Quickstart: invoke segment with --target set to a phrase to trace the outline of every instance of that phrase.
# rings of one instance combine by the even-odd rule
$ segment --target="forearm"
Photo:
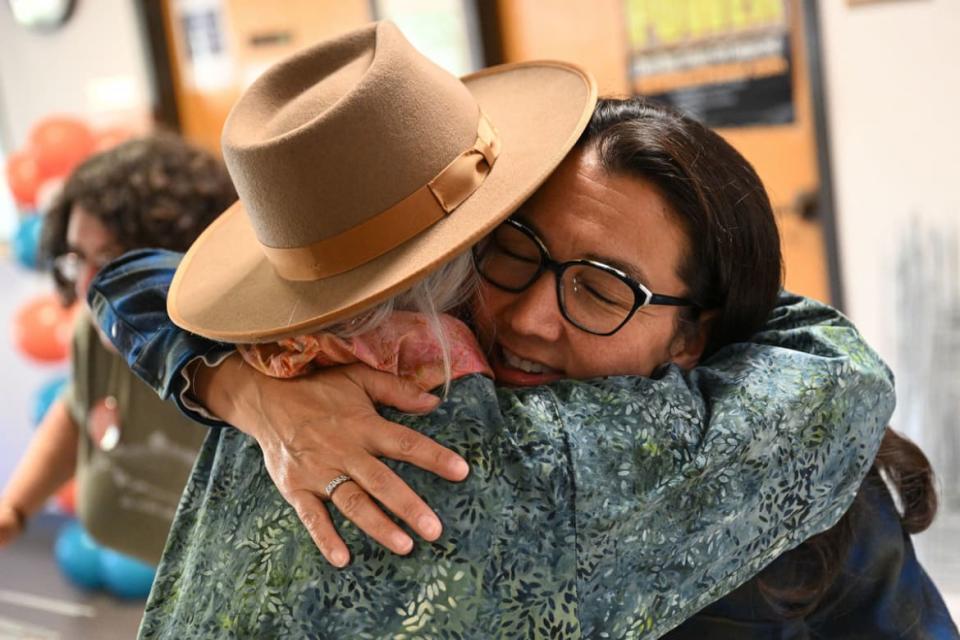
[[[259,404],[263,391],[263,387],[274,383],[273,379],[258,373],[246,365],[242,357],[235,353],[214,367],[207,367],[200,359],[190,364],[187,373],[192,382],[191,387],[192,395],[212,414],[251,437],[259,440],[260,430],[260,421],[256,419],[264,414]]]
[[[77,456],[79,431],[62,399],[54,403],[37,429],[26,452],[16,468],[2,495],[2,501],[13,506],[28,517],[37,512],[48,498],[74,474]]]

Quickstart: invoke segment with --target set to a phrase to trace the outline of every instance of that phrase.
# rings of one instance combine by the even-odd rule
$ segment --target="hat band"
[[[318,280],[348,271],[370,261],[399,246],[439,221],[458,207],[479,188],[486,178],[500,152],[500,139],[489,120],[481,111],[478,124],[477,138],[473,146],[461,153],[428,183],[386,210],[343,232],[302,247],[278,248],[260,245],[278,275],[288,280],[301,281]]]

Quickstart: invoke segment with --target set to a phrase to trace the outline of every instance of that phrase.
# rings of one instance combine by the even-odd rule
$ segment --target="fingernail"
[[[418,520],[418,527],[422,533],[427,539],[432,540],[438,537],[442,530],[442,526],[439,520],[434,515],[423,515]]]
[[[413,542],[411,538],[402,533],[398,533],[393,535],[394,546],[397,551],[402,554],[405,554],[412,550]]]
[[[339,567],[343,567],[347,564],[349,557],[345,551],[341,550],[335,550],[331,555],[331,559],[335,566]]]
[[[467,462],[461,458],[459,458],[451,464],[451,469],[453,474],[459,477],[464,478],[468,475],[469,471],[469,466]]]
[[[421,401],[432,406],[440,402],[440,398],[434,395],[427,392],[422,392],[420,398]]]

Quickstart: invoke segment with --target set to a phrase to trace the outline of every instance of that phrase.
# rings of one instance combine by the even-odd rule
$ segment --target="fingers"
[[[342,514],[375,540],[395,553],[405,555],[413,549],[413,540],[397,524],[390,520],[359,485],[352,481],[343,484],[335,490],[331,499],[335,506],[340,510]]]
[[[349,561],[349,552],[345,544],[336,531],[326,507],[318,497],[308,491],[298,491],[289,501],[320,551],[331,565],[340,568],[344,567]]]
[[[407,462],[451,481],[462,481],[469,473],[469,465],[462,457],[428,437],[410,428],[384,420],[381,435],[374,444],[378,454],[393,459]]]
[[[440,401],[437,397],[422,390],[415,384],[407,380],[391,374],[374,370],[363,365],[347,367],[350,378],[363,387],[371,399],[376,403],[393,407],[401,411],[409,413],[427,413],[436,408]]]
[[[351,469],[352,477],[363,489],[391,512],[409,525],[418,535],[429,541],[436,540],[442,532],[442,525],[438,517],[420,497],[393,471],[381,461],[369,456],[363,462],[359,468]]]

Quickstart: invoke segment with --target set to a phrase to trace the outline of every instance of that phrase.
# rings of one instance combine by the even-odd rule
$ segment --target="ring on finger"
[[[328,499],[332,499],[332,496],[335,490],[343,484],[353,479],[347,474],[340,474],[331,480],[324,488],[324,493]]]

